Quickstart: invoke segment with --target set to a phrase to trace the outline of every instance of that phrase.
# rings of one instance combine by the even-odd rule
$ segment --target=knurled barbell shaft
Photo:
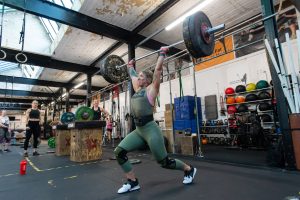
[[[163,63],[165,64],[171,62],[184,56],[188,54],[189,54],[186,49],[184,50],[183,50],[173,55],[166,58]],[[127,80],[120,82],[122,83],[112,84],[107,86],[101,89],[96,92],[95,91],[92,95],[91,93],[91,97],[103,92],[110,89],[123,83],[129,80],[128,78]],[[151,66],[146,68],[141,71],[143,71],[148,69],[152,69],[150,68],[156,66],[154,65]],[[187,53],[184,53],[185,52]],[[180,54],[182,55],[179,55]]]
[[[220,25],[213,27],[209,28],[206,30],[208,34],[214,34],[214,33],[224,29],[225,28],[225,24],[220,24]],[[162,50],[158,50],[154,51],[150,53],[140,57],[133,59],[136,61],[140,60],[155,54],[159,53]],[[179,41],[170,45],[166,46],[166,47],[170,48],[178,45],[184,43],[184,40],[180,40],[182,41]],[[128,64],[122,64],[124,65],[116,66],[117,69],[119,69],[127,65]]]
[[[160,50],[155,50],[157,51],[154,51],[150,53],[140,57],[133,59],[136,61],[143,59],[152,55],[156,54],[160,52]],[[184,40],[177,42],[168,46],[165,46],[169,48],[170,48],[182,43],[184,43]],[[128,64],[122,64],[124,65],[116,66],[117,69],[119,69],[127,65]]]

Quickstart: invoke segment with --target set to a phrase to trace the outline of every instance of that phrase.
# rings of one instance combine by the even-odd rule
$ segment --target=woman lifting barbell
[[[24,144],[24,157],[28,157],[28,152],[27,152],[29,141],[32,135],[33,135],[33,156],[38,156],[39,154],[37,151],[38,139],[40,135],[42,122],[42,118],[40,112],[40,111],[38,108],[38,101],[34,100],[32,103],[32,108],[28,109],[26,112],[26,138]]]
[[[157,96],[159,92],[161,75],[164,59],[168,51],[168,47],[161,47],[158,60],[155,69],[154,74],[150,71],[144,71],[137,74],[134,69],[135,61],[131,60],[128,64],[128,72],[131,78],[133,87],[136,93],[131,97],[131,108],[135,123],[136,129],[126,136],[116,148],[114,151],[117,161],[124,171],[128,181],[118,190],[118,194],[129,192],[140,189],[139,183],[132,169],[132,166],[128,160],[127,153],[140,148],[147,144],[156,160],[163,168],[170,169],[174,169],[184,171],[184,175],[183,184],[188,184],[192,183],[197,170],[193,167],[188,165],[177,159],[169,158],[166,151],[162,133],[159,127],[155,122],[153,118],[153,108]]]

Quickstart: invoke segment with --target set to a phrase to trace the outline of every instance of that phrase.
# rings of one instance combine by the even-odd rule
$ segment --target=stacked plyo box
[[[173,128],[173,124],[172,113],[171,106],[170,104],[166,104],[165,107],[165,111],[164,115],[165,119],[164,117],[165,121],[165,128],[167,129],[171,129]],[[174,106],[173,104],[172,109]]]
[[[194,96],[182,96],[184,97],[175,98],[174,101],[175,118],[174,125],[174,129],[180,131],[182,131],[191,130],[191,133],[197,133],[196,113],[196,109],[195,100]],[[201,106],[201,102],[200,97],[197,97],[198,116],[199,118],[199,126],[201,126],[202,116]]]
[[[172,111],[171,106],[170,104],[166,104],[165,107],[164,120],[165,118],[165,129],[162,131],[164,136],[167,138],[168,142],[167,151],[168,153],[172,153],[173,152],[172,150],[174,142],[173,139],[173,124]],[[174,108],[174,105],[172,105],[172,108]]]
[[[184,97],[174,99],[175,121],[174,119],[175,139],[175,149],[176,153],[181,153],[185,155],[192,155],[196,152],[197,144],[197,137],[190,136],[186,136],[184,133],[188,132],[193,133],[197,133],[197,128],[196,109],[195,100],[194,96],[182,96]],[[199,122],[199,127],[201,127],[202,117],[201,104],[201,100],[199,96],[197,99],[198,114]]]

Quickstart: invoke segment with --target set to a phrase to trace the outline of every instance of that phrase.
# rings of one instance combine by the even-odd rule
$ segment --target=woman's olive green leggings
[[[127,152],[130,152],[146,146],[146,142],[147,143],[154,157],[159,164],[164,168],[171,169],[184,170],[184,163],[177,159],[172,159],[168,157],[164,143],[164,139],[161,131],[157,124],[153,121],[152,121],[141,127],[138,127],[124,138],[114,151],[116,158],[118,162],[126,174],[132,170],[132,166],[127,157]]]

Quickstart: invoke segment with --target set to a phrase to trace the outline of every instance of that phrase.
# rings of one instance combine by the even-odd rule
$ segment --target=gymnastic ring
[[[3,53],[3,55],[4,56],[0,57],[0,60],[4,60],[5,59],[7,55],[5,51],[4,50],[0,50],[1,53]]]
[[[27,56],[23,53],[21,52],[15,55],[15,59],[20,63],[26,63],[27,61]],[[23,56],[24,58],[24,60],[20,60],[19,57],[19,56]]]

